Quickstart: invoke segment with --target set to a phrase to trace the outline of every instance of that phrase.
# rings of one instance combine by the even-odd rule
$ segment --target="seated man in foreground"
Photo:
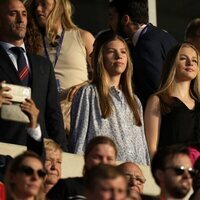
[[[155,154],[152,160],[151,170],[154,178],[161,190],[160,197],[159,199],[171,200],[174,199],[182,199],[187,195],[190,190],[192,186],[192,178],[196,175],[195,171],[192,166],[191,160],[190,160],[188,148],[182,146],[178,146],[176,145],[174,146],[170,146],[162,148],[159,149]]]

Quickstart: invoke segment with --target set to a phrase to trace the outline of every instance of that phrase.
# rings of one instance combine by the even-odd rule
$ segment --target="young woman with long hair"
[[[132,65],[127,45],[125,41],[120,37],[116,35],[111,31],[105,31],[99,35],[95,41],[92,55],[92,64],[94,71],[94,75],[92,83],[83,87],[80,90],[74,98],[71,114],[71,151],[75,153],[83,153],[86,145],[93,137],[100,135],[110,136],[116,144],[118,151],[118,160],[131,161],[142,164],[149,164],[149,158],[144,131],[142,106],[139,100],[134,94],[131,81],[132,73]]]
[[[71,106],[71,102],[69,99],[69,92],[73,87],[90,79],[92,72],[90,55],[93,48],[94,37],[91,33],[76,26],[72,19],[73,9],[70,0],[27,0],[25,3],[29,19],[27,27],[27,31],[25,39],[25,43],[28,51],[44,56],[51,61],[54,68],[56,79],[57,87],[61,101],[61,107],[63,115],[66,134],[68,134],[70,128],[69,115]]]
[[[169,53],[163,67],[163,71],[160,88],[157,93],[156,93],[149,98],[145,112],[145,131],[150,154],[152,157],[158,147],[171,145],[174,144],[182,144],[195,146],[199,144],[200,140],[200,106],[199,102],[200,98],[200,75],[199,71],[200,67],[200,63],[198,50],[190,43],[183,43],[174,47]]]

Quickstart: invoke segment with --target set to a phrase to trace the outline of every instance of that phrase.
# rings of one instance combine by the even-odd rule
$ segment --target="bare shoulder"
[[[94,40],[94,36],[92,35],[93,34],[88,31],[82,29],[78,29],[80,30],[80,34],[82,38],[85,43],[90,42],[92,42],[93,44]]]
[[[156,95],[151,95],[148,100],[147,103],[146,110],[152,110],[159,111],[160,109],[160,98]]]
[[[160,104],[160,98],[156,95],[151,95],[148,100],[148,103],[159,104]]]

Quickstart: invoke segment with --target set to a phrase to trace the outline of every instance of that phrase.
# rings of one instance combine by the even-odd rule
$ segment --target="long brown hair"
[[[42,55],[43,51],[42,34],[36,19],[35,14],[35,0],[26,0],[24,4],[26,8],[27,12],[27,16],[28,20],[27,27],[26,35],[24,39],[24,40],[26,47],[26,48],[29,52],[34,53],[40,55]]]
[[[160,98],[161,106],[161,111],[163,114],[167,113],[171,110],[171,106],[173,102],[173,100],[170,95],[172,92],[174,84],[175,86],[176,84],[175,79],[177,64],[178,59],[180,50],[181,49],[185,47],[191,48],[196,52],[197,56],[198,67],[200,68],[199,51],[190,43],[185,42],[177,45],[173,48],[171,50],[168,54],[163,66],[163,69],[161,78],[161,82],[159,90],[154,94],[156,95]],[[190,93],[191,97],[197,100],[200,100],[200,73],[198,73],[196,77],[191,81],[190,88]]]
[[[93,81],[93,82],[96,86],[99,94],[99,98],[100,106],[103,118],[106,118],[111,115],[112,111],[112,107],[111,105],[112,101],[110,96],[109,93],[110,86],[108,80],[109,75],[108,74],[105,67],[103,59],[103,51],[107,43],[114,40],[119,40],[123,42],[125,46],[127,54],[127,65],[126,69],[122,74],[120,80],[120,86],[130,108],[133,112],[133,117],[135,118],[136,124],[136,125],[141,126],[141,121],[140,116],[138,110],[138,104],[134,95],[134,93],[132,85],[132,74],[133,68],[129,52],[128,47],[124,39],[117,35],[113,32],[109,30],[110,31],[101,32],[103,33],[99,34],[95,41],[94,45],[94,49],[92,55],[92,65],[94,70]]]

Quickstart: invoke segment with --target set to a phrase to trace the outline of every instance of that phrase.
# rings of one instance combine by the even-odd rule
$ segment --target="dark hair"
[[[26,46],[26,48],[29,52],[37,54],[42,55],[43,51],[42,34],[42,33],[39,27],[38,23],[36,19],[35,12],[36,7],[35,4],[35,0],[26,0],[24,4],[27,10],[27,18],[28,18],[26,35],[24,39],[24,42]]]
[[[160,84],[161,86],[167,81],[169,74],[173,67],[176,60],[177,55],[182,45],[180,42],[179,44],[178,44],[171,49],[170,50],[167,55],[163,65],[161,77],[161,84]]]
[[[11,160],[7,169],[7,171],[9,171],[11,173],[15,174],[20,166],[24,159],[29,158],[34,158],[38,160],[43,164],[42,160],[41,159],[36,153],[30,151],[26,151],[21,154],[17,156],[13,159]]]
[[[7,4],[12,0],[0,0],[0,4],[1,6],[6,3]],[[25,1],[22,0],[18,0],[23,3]]]
[[[6,188],[6,192],[7,198],[8,200],[12,200],[15,199],[16,194],[15,193],[15,186],[12,182],[12,178],[11,177],[17,173],[19,168],[24,160],[27,158],[34,158],[41,162],[42,166],[43,164],[43,163],[41,159],[36,153],[30,151],[26,151],[21,154],[17,156],[12,160],[10,161],[8,166],[6,170],[5,180]],[[39,192],[38,197],[41,196],[42,196],[42,187]]]
[[[95,166],[89,170],[85,177],[85,184],[87,189],[91,190],[95,187],[98,180],[103,179],[114,179],[118,177],[124,177],[125,181],[127,181],[126,180],[123,173],[115,166],[104,164],[100,164],[96,166]]]
[[[172,159],[178,154],[184,154],[189,156],[189,151],[187,147],[182,145],[172,145],[170,146],[162,147],[159,149],[157,151],[154,155],[151,164],[151,171],[154,178],[157,184],[159,185],[159,182],[156,176],[156,171],[159,170],[164,170],[165,166],[166,168],[166,164],[170,158],[170,160]]]
[[[192,20],[188,23],[188,24],[185,31],[185,38],[186,42],[189,38],[195,38],[196,36],[200,36],[200,18],[196,18]]]
[[[133,23],[140,24],[147,24],[149,20],[148,13],[148,1],[146,0],[114,0],[110,2],[109,7],[114,7],[118,13],[119,17],[119,21],[124,15],[128,15],[131,19]]]
[[[197,157],[199,158],[195,161],[194,165],[194,169],[195,169],[197,173],[195,177],[193,179],[193,189],[195,193],[198,189],[199,191],[199,187],[200,173],[200,157]]]
[[[4,179],[6,168],[11,160],[13,159],[11,156],[7,155],[1,155],[0,153],[0,182],[4,182]]]
[[[115,156],[117,157],[117,150],[116,146],[114,142],[111,138],[104,136],[98,136],[94,138],[90,140],[90,141],[86,147],[84,155],[84,159],[86,159],[88,155],[97,145],[102,144],[107,144],[111,146],[111,148],[112,146],[115,152]]]
[[[198,170],[200,173],[200,157],[198,157],[194,164],[194,169]]]

